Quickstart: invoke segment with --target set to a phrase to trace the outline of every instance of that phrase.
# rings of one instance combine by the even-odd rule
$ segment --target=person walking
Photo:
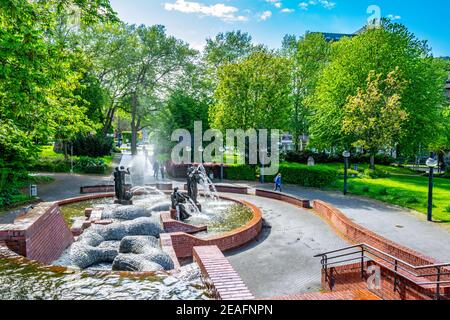
[[[163,160],[160,165],[160,169],[162,181],[163,180],[165,179],[165,166]]]
[[[274,183],[275,181],[275,187],[274,191],[278,191],[278,189],[281,193],[282,191],[282,186],[281,188],[282,182],[282,177],[281,173],[277,173],[279,174],[276,176]]]
[[[158,180],[159,170],[159,164],[157,160],[156,159],[153,165],[154,177],[157,181]]]

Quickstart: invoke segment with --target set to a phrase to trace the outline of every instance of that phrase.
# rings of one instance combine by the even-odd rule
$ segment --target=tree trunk
[[[132,155],[137,155],[137,132],[138,128],[137,119],[137,98],[135,92],[133,95],[132,102],[131,117],[132,115],[131,126],[132,136],[131,147],[131,151]]]
[[[370,156],[370,168],[371,170],[375,170],[375,153],[372,152]]]
[[[112,107],[108,109],[107,115],[102,130],[102,136],[105,137],[109,132],[111,128],[112,124],[115,114],[116,108],[114,107]]]

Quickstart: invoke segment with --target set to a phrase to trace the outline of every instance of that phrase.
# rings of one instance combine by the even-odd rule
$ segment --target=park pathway
[[[450,230],[439,223],[431,223],[426,221],[425,215],[403,208],[368,199],[355,196],[345,196],[341,193],[332,191],[323,191],[315,189],[310,189],[285,185],[283,192],[300,198],[313,200],[319,199],[329,203],[339,209],[353,221],[358,224],[384,237],[397,243],[410,248],[430,257],[434,258],[441,262],[450,262]],[[252,186],[265,189],[273,189],[272,184],[265,184]]]
[[[310,211],[280,201],[248,195],[224,194],[228,197],[236,199],[245,200],[254,204],[261,208],[265,221],[263,229],[259,236],[249,244],[239,249],[226,252],[226,255],[233,267],[239,274],[252,293],[258,298],[265,298],[321,291],[321,266],[319,257],[314,259],[314,255],[349,245],[335,234],[333,230],[321,219]]]

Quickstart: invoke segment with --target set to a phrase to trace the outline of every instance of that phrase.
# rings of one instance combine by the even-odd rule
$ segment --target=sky
[[[377,9],[368,11],[370,6],[378,6],[381,17],[388,17],[407,26],[419,39],[428,40],[434,56],[450,56],[450,0],[433,0],[429,1],[419,0],[110,0],[112,6],[122,20],[131,24],[142,24],[149,25],[160,24],[166,26],[168,34],[172,35],[189,43],[192,47],[200,50],[204,47],[206,38],[213,38],[217,33],[226,31],[241,30],[250,34],[254,42],[264,44],[271,48],[279,48],[284,35],[289,34],[302,35],[307,31],[314,31],[340,33],[353,33],[365,25],[368,18],[377,13]]]

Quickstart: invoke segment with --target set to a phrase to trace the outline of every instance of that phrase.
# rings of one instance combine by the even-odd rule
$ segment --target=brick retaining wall
[[[197,232],[207,231],[207,226],[196,226],[184,223],[173,219],[170,212],[165,212],[167,213],[162,213],[160,217],[161,223],[165,232],[169,233],[178,232],[182,232],[190,234],[199,233]]]
[[[310,202],[309,200],[301,199],[295,197],[287,194],[266,190],[260,189],[256,189],[256,196],[264,197],[289,203],[296,206],[304,208],[311,208],[310,206]]]
[[[321,216],[327,220],[336,231],[349,240],[354,243],[365,243],[406,262],[412,265],[418,266],[429,265],[439,263],[435,259],[426,256],[406,247],[400,245],[377,234],[353,222],[343,213],[329,204],[319,200],[313,200],[313,209]],[[425,272],[429,272],[426,269]]]
[[[212,292],[216,299],[225,300],[254,300],[255,298],[248,288],[217,246],[202,246],[193,248],[193,256],[194,260],[199,266],[203,276],[205,283]]]
[[[375,261],[365,262],[365,271],[369,265],[375,265],[380,268],[381,278],[380,288],[376,289],[369,288],[367,284],[367,273],[362,279],[361,272],[361,265],[358,263],[334,267],[327,270],[328,274],[332,273],[334,280],[332,290],[330,290],[330,283],[325,281],[325,270],[322,270],[322,286],[325,291],[331,291],[336,292],[345,291],[368,290],[375,294],[383,300],[431,300],[435,292],[435,286],[430,287],[417,285],[417,281],[421,282],[425,280],[420,278],[414,279],[410,279],[397,275],[398,287],[395,286],[395,273],[391,270],[383,265]],[[442,288],[440,293],[445,294],[449,293],[447,288]]]
[[[43,203],[38,205],[24,216],[20,217],[14,221],[14,224],[4,225],[0,225],[0,241],[4,241],[10,250],[29,259],[45,263],[50,263],[60,257],[64,250],[71,245],[74,239],[63,218],[57,203]]]

